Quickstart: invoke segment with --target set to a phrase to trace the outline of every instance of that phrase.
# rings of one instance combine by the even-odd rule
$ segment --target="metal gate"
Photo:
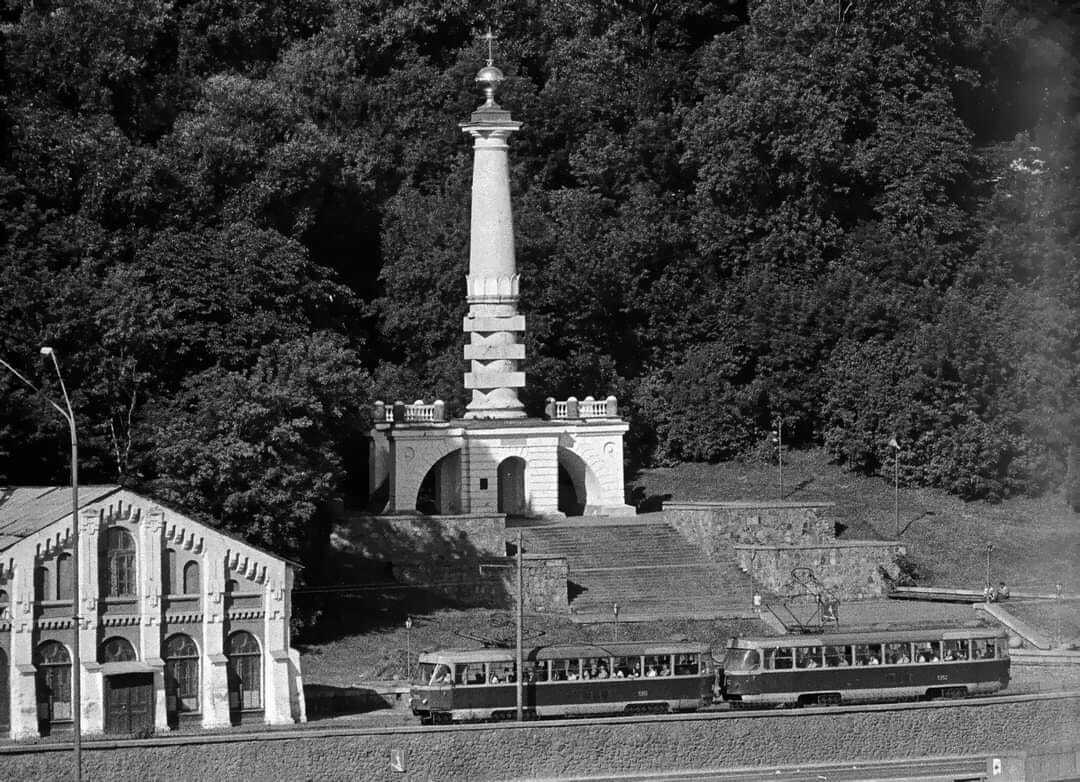
[[[152,730],[154,726],[154,702],[153,675],[149,673],[130,673],[108,676],[105,680],[105,732],[111,734],[129,734]]]

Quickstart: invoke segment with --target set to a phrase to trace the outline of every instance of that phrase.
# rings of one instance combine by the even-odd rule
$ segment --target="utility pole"
[[[517,540],[517,610],[516,633],[516,717],[519,722],[523,721],[523,681],[524,677],[523,662],[523,533],[519,526]]]

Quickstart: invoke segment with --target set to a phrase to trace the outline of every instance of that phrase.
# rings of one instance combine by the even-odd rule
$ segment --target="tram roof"
[[[653,641],[649,642],[623,642],[555,645],[527,648],[522,651],[526,659],[539,660],[566,658],[612,657],[646,655],[708,653],[710,647],[704,643],[679,641]],[[480,649],[456,649],[436,650],[419,654],[418,661],[426,663],[473,663],[506,661],[515,659],[516,651],[512,648],[484,648]]]
[[[734,643],[746,648],[786,646],[800,647],[811,646],[830,646],[879,642],[883,643],[913,641],[948,640],[994,637],[1002,637],[1007,635],[1006,630],[992,627],[951,627],[947,628],[931,627],[929,628],[893,629],[879,631],[867,630],[809,635],[740,637],[731,639],[729,647]]]

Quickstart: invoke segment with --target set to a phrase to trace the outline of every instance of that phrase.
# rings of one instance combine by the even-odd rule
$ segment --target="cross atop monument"
[[[487,42],[488,52],[487,63],[486,61],[487,66],[493,66],[493,42],[496,38],[490,27],[489,27],[486,33],[482,36]]]

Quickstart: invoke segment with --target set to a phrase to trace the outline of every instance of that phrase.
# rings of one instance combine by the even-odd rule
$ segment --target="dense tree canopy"
[[[618,394],[631,418],[634,457],[639,463],[730,458],[757,452],[778,416],[793,443],[821,443],[850,468],[871,473],[890,462],[890,437],[902,443],[905,480],[981,499],[1067,488],[1074,504],[1080,494],[1080,65],[1074,57],[1080,18],[1069,3],[1032,0],[783,0],[550,3],[399,0],[7,2],[0,6],[3,66],[0,70],[0,353],[52,390],[50,374],[34,363],[41,343],[57,347],[80,422],[85,477],[134,485],[255,539],[294,553],[321,502],[360,479],[348,467],[372,397],[463,401],[460,323],[467,249],[470,148],[457,126],[480,101],[472,79],[485,54],[477,35],[491,25],[499,36],[496,59],[508,77],[498,98],[524,125],[512,142],[512,184],[528,346],[526,403],[537,413],[545,396]],[[14,377],[0,377],[0,477],[15,484],[63,480],[62,426]]]

